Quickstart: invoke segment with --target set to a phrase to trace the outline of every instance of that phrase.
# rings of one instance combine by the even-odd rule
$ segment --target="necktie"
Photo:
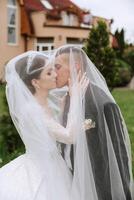
[[[70,99],[69,92],[66,97],[64,109],[63,116],[62,124],[65,128],[67,124],[67,117],[69,110],[70,103]],[[62,143],[61,144],[61,148],[63,159],[65,157],[64,152],[66,145]]]

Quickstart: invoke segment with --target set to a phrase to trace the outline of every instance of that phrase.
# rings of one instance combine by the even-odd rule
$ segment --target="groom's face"
[[[62,54],[56,57],[56,59],[55,66],[57,75],[56,82],[57,87],[60,88],[66,85],[68,85],[68,80],[70,75],[69,66],[69,58],[68,54]]]

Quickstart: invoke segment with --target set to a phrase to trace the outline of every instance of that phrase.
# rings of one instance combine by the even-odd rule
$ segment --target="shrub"
[[[5,105],[4,107],[6,108],[6,112],[5,112],[1,115],[0,116],[0,166],[4,165],[5,164],[16,157],[23,153],[24,153],[24,146],[15,127],[12,121],[9,113],[7,104],[5,95],[4,94],[3,104]]]
[[[130,82],[131,78],[131,66],[124,61],[120,59],[116,59],[116,65],[117,69],[116,73],[115,86],[125,86]]]

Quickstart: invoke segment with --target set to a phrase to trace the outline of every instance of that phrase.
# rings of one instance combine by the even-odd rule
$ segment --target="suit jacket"
[[[85,119],[91,118],[96,124],[95,128],[86,131],[86,136],[89,150],[89,154],[91,161],[93,172],[94,177],[99,200],[112,200],[111,191],[110,175],[109,168],[107,144],[105,130],[103,114],[105,115],[106,120],[108,127],[111,139],[116,157],[124,189],[126,198],[126,200],[132,200],[130,190],[129,191],[130,178],[128,162],[128,158],[126,150],[122,133],[123,133],[122,119],[121,118],[118,106],[114,103],[111,100],[101,89],[96,86],[92,85],[92,91],[88,87],[85,98]],[[73,166],[73,145],[71,151],[71,160]],[[64,125],[66,124],[67,116],[64,116]],[[103,140],[103,146],[100,141]],[[98,118],[102,120],[98,122]],[[93,95],[92,93],[93,90]],[[66,109],[67,110],[67,106]],[[101,136],[101,140],[100,139]],[[120,196],[119,199],[120,200]]]

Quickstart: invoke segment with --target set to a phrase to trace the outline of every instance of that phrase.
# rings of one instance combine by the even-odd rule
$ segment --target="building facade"
[[[35,50],[40,51],[51,50],[65,44],[74,44],[82,47],[85,40],[86,40],[93,25],[96,25],[98,20],[102,20],[106,22],[109,33],[110,31],[111,20],[97,17],[91,15],[90,11],[83,10],[69,0],[6,0],[1,0],[0,3],[0,81],[3,77],[5,64],[13,57],[22,53],[29,50]],[[110,36],[111,44],[113,39]]]

